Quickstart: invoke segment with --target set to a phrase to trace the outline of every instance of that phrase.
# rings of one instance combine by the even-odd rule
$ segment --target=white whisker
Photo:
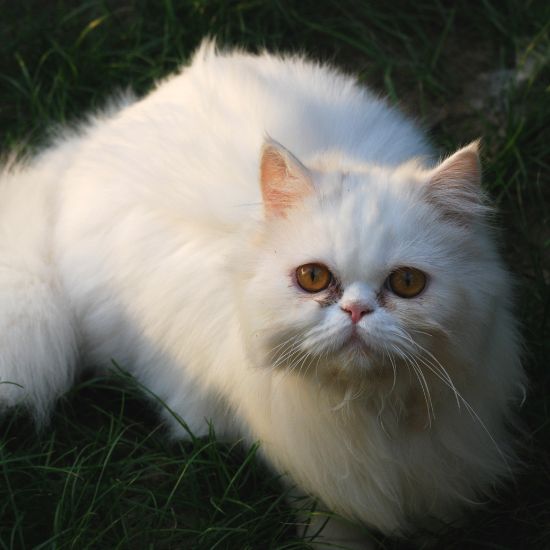
[[[423,365],[453,392],[457,401],[458,407],[460,410],[460,403],[462,403],[470,415],[479,425],[491,441],[507,468],[511,472],[506,456],[485,424],[476,411],[457,389],[452,380],[448,372],[434,355],[412,339],[408,334],[401,332],[400,333],[394,332],[395,335],[404,339],[408,344],[412,344],[422,352],[428,355],[435,363],[420,354],[415,354],[416,360],[420,360]],[[398,354],[402,356],[406,355],[410,357],[409,353],[398,347],[393,346]],[[417,362],[418,369],[420,367]]]

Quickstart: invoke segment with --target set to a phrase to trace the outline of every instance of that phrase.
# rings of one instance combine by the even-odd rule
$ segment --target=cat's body
[[[431,152],[421,132],[387,105],[335,71],[297,59],[217,53],[206,44],[182,73],[164,82],[142,101],[126,101],[35,158],[28,167],[5,170],[0,187],[0,376],[21,385],[0,385],[0,401],[5,407],[24,402],[43,421],[56,397],[68,389],[81,364],[121,364],[180,415],[197,435],[207,434],[210,419],[219,437],[261,441],[267,460],[333,512],[393,534],[405,533],[416,524],[456,518],[462,506],[489,489],[510,466],[505,422],[522,379],[507,278],[484,220],[485,210],[476,187],[477,155],[472,145],[436,168],[424,163]],[[388,274],[409,265],[427,274],[426,288],[414,298],[398,298],[386,287]],[[304,292],[295,281],[297,267],[318,262],[331,268],[331,285],[319,293]],[[172,419],[177,436],[186,434]]]

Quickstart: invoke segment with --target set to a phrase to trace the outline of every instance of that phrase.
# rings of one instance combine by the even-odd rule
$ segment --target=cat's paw
[[[358,526],[340,518],[320,514],[318,515],[313,515],[304,531],[305,536],[314,536],[313,540],[308,544],[315,550],[376,550],[377,544],[373,538],[366,529]]]

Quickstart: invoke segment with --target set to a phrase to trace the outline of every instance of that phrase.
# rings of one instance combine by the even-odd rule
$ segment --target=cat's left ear
[[[266,139],[261,151],[260,168],[260,181],[266,217],[284,217],[287,209],[298,203],[307,195],[311,194],[314,189],[310,172],[296,157],[276,141],[271,139]]]
[[[459,222],[466,222],[476,217],[483,216],[489,209],[486,203],[484,194],[481,188],[481,168],[479,156],[479,139],[462,148],[446,159],[430,172],[427,188],[428,200],[439,207],[451,218]]]

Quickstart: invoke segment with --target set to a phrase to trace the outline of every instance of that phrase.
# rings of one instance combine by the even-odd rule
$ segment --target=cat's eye
[[[423,272],[417,269],[408,267],[401,267],[392,272],[387,279],[387,286],[396,295],[403,298],[412,298],[420,294],[425,287],[427,278]]]
[[[329,286],[333,279],[332,274],[326,266],[316,263],[309,263],[298,267],[296,271],[296,280],[301,288],[308,292],[315,293],[324,290]]]

